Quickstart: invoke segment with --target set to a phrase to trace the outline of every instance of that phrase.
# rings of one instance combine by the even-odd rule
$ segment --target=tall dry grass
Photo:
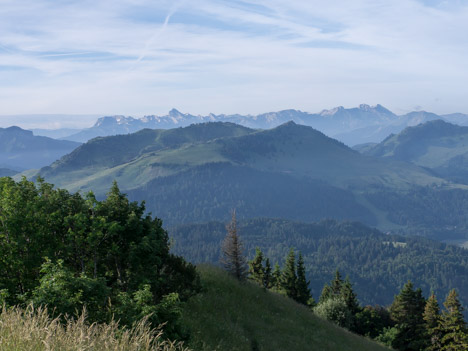
[[[141,321],[131,329],[119,329],[118,322],[112,322],[108,324],[87,324],[84,312],[79,319],[66,319],[65,323],[58,318],[50,318],[46,308],[36,308],[30,306],[24,310],[18,307],[8,308],[3,308],[0,315],[0,351],[86,351],[90,350],[97,351],[190,351],[180,343],[163,340],[161,330],[151,328],[145,319]]]

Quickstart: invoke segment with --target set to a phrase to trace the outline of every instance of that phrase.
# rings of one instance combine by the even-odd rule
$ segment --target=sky
[[[396,113],[402,114],[414,110],[425,110],[437,113],[468,112],[468,0],[439,1],[435,0],[351,0],[347,1],[261,0],[244,1],[232,0],[101,0],[0,0],[0,115],[56,115],[53,127],[82,127],[97,115],[128,115],[136,117],[166,114],[172,107],[190,114],[227,113],[255,114],[292,108],[310,112],[317,112],[338,106],[353,107],[362,103],[383,105]],[[44,118],[43,127],[51,126],[50,118]],[[82,115],[65,119],[64,115]]]

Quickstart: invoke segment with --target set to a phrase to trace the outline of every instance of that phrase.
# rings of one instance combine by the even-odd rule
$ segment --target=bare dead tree
[[[223,242],[222,247],[222,253],[221,262],[226,270],[235,277],[239,280],[244,280],[247,276],[248,269],[247,266],[246,259],[243,254],[243,245],[239,237],[237,231],[236,213],[234,209],[232,215],[231,222],[226,225],[227,234]]]

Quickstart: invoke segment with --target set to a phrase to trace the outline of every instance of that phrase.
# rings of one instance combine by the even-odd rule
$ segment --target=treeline
[[[455,288],[450,291],[444,303],[445,308],[442,313],[434,292],[425,300],[420,288],[416,289],[409,280],[394,298],[392,304],[388,307],[377,305],[360,306],[349,277],[343,279],[338,269],[331,281],[324,285],[318,303],[314,301],[309,288],[302,256],[300,252],[297,259],[292,248],[287,256],[282,270],[277,263],[272,271],[269,257],[265,258],[263,252],[257,247],[255,258],[249,262],[249,279],[264,287],[285,295],[304,305],[310,307],[313,313],[353,332],[372,338],[397,350],[406,351],[434,351],[439,350],[464,351],[468,349],[468,330],[463,314],[463,310]]]
[[[264,219],[239,220],[238,231],[244,242],[246,254],[250,259],[254,257],[256,247],[261,247],[272,263],[278,262],[282,264],[291,247],[301,248],[310,287],[314,296],[319,296],[322,288],[336,269],[345,270],[353,282],[361,303],[389,305],[403,284],[410,280],[427,294],[433,291],[439,296],[446,296],[452,288],[456,288],[465,307],[468,301],[468,250],[418,237],[408,237],[396,235],[388,235],[358,223],[327,220],[316,223],[300,223],[284,220]],[[220,246],[226,232],[224,223],[212,222],[204,224],[196,224],[179,226],[169,229],[173,251],[194,263],[205,262],[218,263],[220,258]]]
[[[71,194],[67,190],[57,189],[40,179],[35,184],[24,179],[17,183],[10,178],[0,178],[0,302],[10,306],[46,305],[56,315],[78,316],[86,307],[89,322],[108,322],[119,319],[121,324],[129,326],[147,315],[153,327],[165,322],[165,334],[172,338],[184,338],[186,334],[178,320],[181,302],[199,290],[199,279],[194,266],[169,252],[168,234],[162,227],[161,220],[145,214],[145,205],[129,201],[114,182],[105,200],[99,202],[91,192],[83,197],[79,193]]]

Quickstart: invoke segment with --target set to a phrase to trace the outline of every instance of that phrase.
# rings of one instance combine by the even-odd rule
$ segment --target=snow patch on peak
[[[323,116],[330,116],[334,115],[338,112],[344,110],[344,108],[343,106],[339,106],[332,109],[328,110],[325,109],[320,112],[320,115]]]

